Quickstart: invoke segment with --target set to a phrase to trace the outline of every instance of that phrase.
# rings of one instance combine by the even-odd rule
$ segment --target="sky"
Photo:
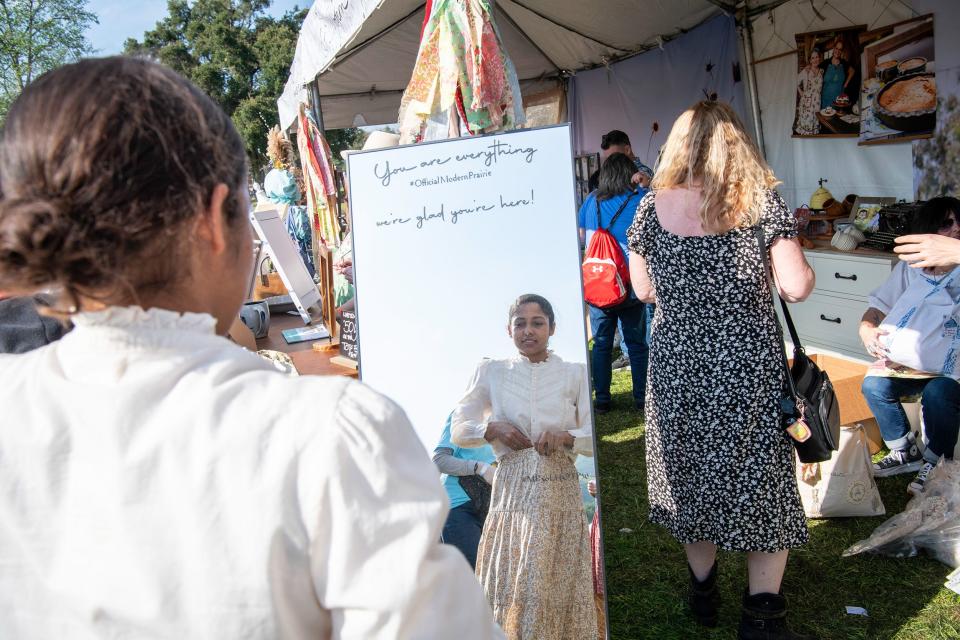
[[[88,30],[86,35],[98,55],[109,55],[121,53],[125,39],[132,37],[141,39],[144,32],[152,29],[158,21],[162,20],[167,14],[167,0],[141,0],[133,3],[128,0],[89,0],[87,8],[98,16],[100,24],[95,24]],[[275,16],[279,16],[296,7],[304,8],[312,5],[312,0],[273,0],[269,13]]]

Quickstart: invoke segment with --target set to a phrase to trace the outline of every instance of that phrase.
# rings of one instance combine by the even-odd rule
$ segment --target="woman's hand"
[[[478,465],[478,474],[488,485],[492,485],[494,480],[495,470],[492,465],[480,462]]]
[[[888,332],[878,327],[866,322],[862,322],[859,330],[859,334],[865,348],[869,354],[878,359],[886,360],[888,353],[887,347],[882,342],[881,337],[887,335]]]
[[[894,250],[904,260],[909,263],[911,267],[923,268],[928,267],[948,267],[960,265],[960,240],[943,235],[935,234],[916,234],[914,235],[901,236],[895,239],[897,245]]]
[[[500,421],[491,421],[488,424],[483,438],[490,442],[497,440],[506,446],[514,450],[519,450],[529,448],[533,446],[530,440],[523,433],[519,428],[508,422]]]
[[[534,445],[538,453],[542,455],[550,455],[554,452],[561,451],[572,448],[574,443],[575,439],[569,432],[563,431],[557,432],[542,432]]]

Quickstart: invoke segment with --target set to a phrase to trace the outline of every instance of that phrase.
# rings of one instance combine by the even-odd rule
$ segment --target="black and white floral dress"
[[[753,228],[737,229],[718,235],[689,237],[672,234],[659,225],[652,191],[642,200],[628,233],[629,249],[645,257],[657,300],[652,332],[646,406],[646,442],[650,520],[667,528],[682,543],[710,541],[725,550],[774,552],[806,543],[808,533],[795,479],[793,446],[780,425],[779,402],[783,381],[776,320]],[[795,221],[780,195],[770,190],[759,218],[769,245],[775,238],[796,236]]]

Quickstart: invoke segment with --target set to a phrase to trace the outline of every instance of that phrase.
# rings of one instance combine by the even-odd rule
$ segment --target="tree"
[[[4,119],[11,103],[28,84],[47,71],[67,63],[75,61],[85,54],[92,53],[92,48],[83,35],[90,25],[98,22],[97,15],[87,10],[87,0],[0,0],[0,124]]]
[[[369,135],[361,129],[357,128],[344,128],[342,129],[330,130],[326,132],[325,136],[330,147],[333,158],[335,163],[342,166],[343,162],[340,152],[349,149],[360,149]]]
[[[215,100],[233,120],[245,143],[252,170],[257,174],[266,163],[266,139],[268,131],[278,120],[276,102],[282,92],[293,58],[300,26],[307,11],[295,9],[276,19],[265,13],[271,0],[168,0],[168,15],[140,40],[127,39],[124,53],[146,55],[172,68],[190,79]]]

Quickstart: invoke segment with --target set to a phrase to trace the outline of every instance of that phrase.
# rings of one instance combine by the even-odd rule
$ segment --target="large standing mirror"
[[[457,546],[474,566],[496,617],[508,638],[584,639],[598,636],[603,601],[595,595],[593,569],[600,559],[599,530],[590,544],[595,501],[587,487],[596,474],[570,133],[566,125],[350,154],[349,169],[361,378],[405,408],[421,440],[442,472],[452,507],[443,540]]]

